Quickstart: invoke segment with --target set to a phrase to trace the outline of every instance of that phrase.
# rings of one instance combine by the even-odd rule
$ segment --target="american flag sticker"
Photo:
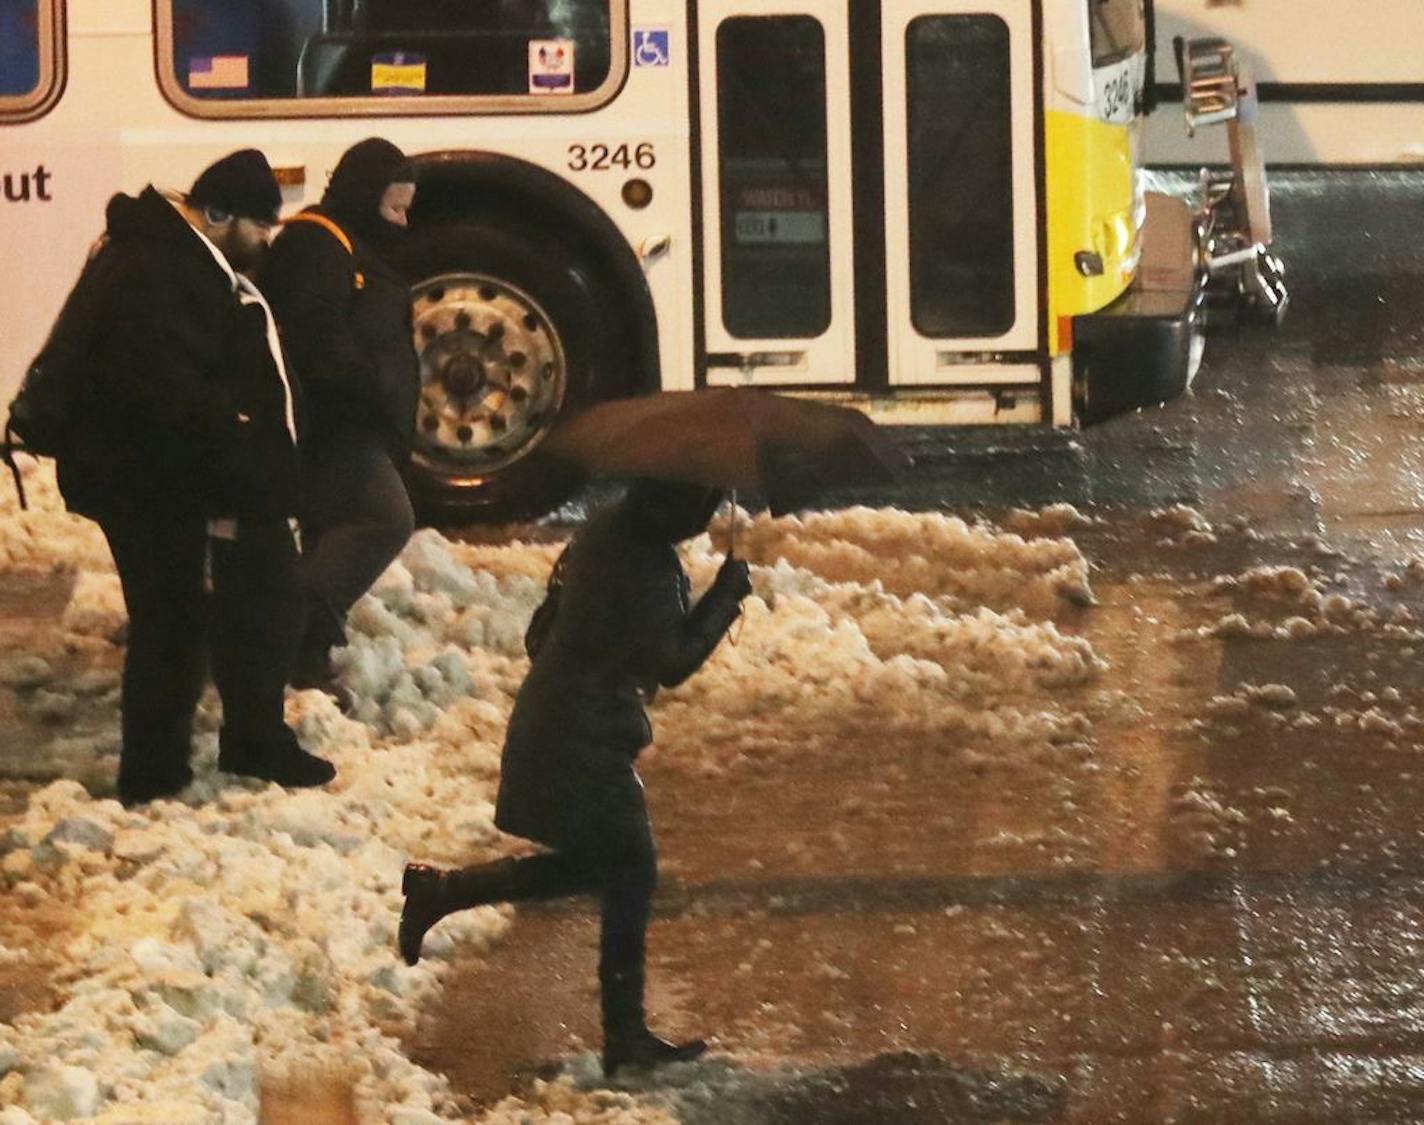
[[[249,57],[245,55],[194,57],[189,59],[188,84],[190,90],[208,89],[213,90],[220,89],[224,90],[245,89],[249,87]]]

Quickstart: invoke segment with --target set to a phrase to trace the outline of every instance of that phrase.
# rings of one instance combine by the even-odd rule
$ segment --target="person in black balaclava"
[[[406,867],[398,946],[407,963],[417,963],[425,931],[450,912],[492,903],[592,894],[601,896],[600,980],[606,1076],[626,1066],[647,1067],[699,1057],[707,1045],[700,1040],[678,1045],[663,1041],[647,1028],[644,1007],[645,938],[657,876],[656,852],[635,759],[653,736],[644,708],[660,687],[681,684],[705,662],[740,612],[741,601],[751,589],[746,563],[729,555],[705,595],[690,607],[690,588],[675,545],[704,531],[722,496],[703,487],[637,481],[623,501],[588,521],[561,556],[525,639],[533,663],[515,701],[505,741],[495,823],[502,830],[552,848],[552,852],[446,872],[416,863]]]
[[[408,284],[385,258],[403,234],[415,192],[414,175],[400,148],[374,137],[353,146],[340,159],[321,204],[290,218],[273,246],[261,279],[306,399],[301,447],[304,477],[302,578],[308,606],[304,639],[293,660],[292,685],[333,689],[330,650],[345,641],[345,614],[400,552],[413,530],[414,515],[399,471],[410,451],[420,385],[419,364],[414,350]]]

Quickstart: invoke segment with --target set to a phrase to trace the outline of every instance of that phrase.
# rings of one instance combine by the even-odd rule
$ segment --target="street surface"
[[[653,949],[654,1010],[669,1034],[713,1034],[724,1073],[668,1080],[685,1122],[1235,1122],[1415,1122],[1424,1120],[1424,764],[1420,570],[1407,565],[1424,555],[1424,174],[1279,175],[1275,213],[1295,303],[1278,333],[1252,327],[1214,337],[1193,398],[1079,434],[916,434],[917,481],[901,494],[863,499],[997,518],[1010,508],[1068,501],[1101,522],[1070,533],[1091,563],[1096,608],[1061,607],[1059,627],[1088,640],[1109,666],[1099,685],[1132,701],[1061,752],[1002,759],[984,745],[966,769],[963,735],[918,727],[905,736],[879,723],[874,699],[833,734],[790,731],[763,753],[749,740],[735,770],[708,776],[697,747],[711,732],[666,728],[644,772],[666,872]],[[523,909],[506,941],[482,963],[457,972],[413,1043],[415,1055],[485,1102],[505,1094],[513,1081],[596,1045],[595,926],[588,908]],[[1372,618],[1326,636],[1263,639],[1211,632],[1231,613],[1279,624],[1297,613],[1293,592],[1218,583],[1279,566],[1298,569]],[[1209,536],[1150,513],[1180,504],[1196,509]],[[1289,704],[1251,699],[1265,684],[1290,688]]]

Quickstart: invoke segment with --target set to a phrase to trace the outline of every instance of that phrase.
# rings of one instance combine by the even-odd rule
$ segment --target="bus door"
[[[993,387],[1008,384],[1040,384],[1045,376],[1038,210],[1040,189],[1035,156],[1035,89],[1033,0],[900,0],[883,6],[882,25],[888,381],[892,384]]]
[[[704,319],[709,384],[758,383],[781,385],[851,384],[855,377],[855,360],[847,0],[788,0],[784,2],[701,0],[698,9]]]
[[[1036,140],[1033,0],[701,0],[698,31],[703,217],[704,324],[709,382],[833,386],[852,382],[871,392],[897,386],[980,388],[991,413],[1003,410],[992,389],[1012,385],[1042,387],[1043,377]],[[1031,396],[1016,409],[1037,412],[1040,403]]]

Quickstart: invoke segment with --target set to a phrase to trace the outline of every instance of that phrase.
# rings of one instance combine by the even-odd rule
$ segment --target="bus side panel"
[[[613,101],[592,113],[503,116],[361,117],[201,120],[182,115],[164,100],[157,86],[150,4],[139,0],[69,0],[69,61],[66,92],[49,115],[26,125],[0,125],[0,170],[18,175],[45,169],[45,193],[52,198],[0,203],[0,248],[7,263],[24,262],[24,274],[0,288],[0,393],[6,401],[39,346],[93,239],[102,231],[104,204],[115,191],[136,192],[149,182],[182,190],[207,163],[239,147],[260,146],[277,169],[288,169],[299,182],[283,190],[285,213],[316,202],[342,151],[367,136],[383,134],[408,152],[479,150],[502,153],[538,165],[570,182],[606,212],[634,250],[666,244],[668,251],[646,258],[645,268],[657,315],[660,362],[667,387],[693,386],[692,253],[687,61],[683,6],[641,4],[631,10],[631,27],[665,29],[671,57],[630,68],[627,83]],[[622,201],[623,186],[635,176],[653,186],[652,203],[640,210]],[[650,145],[654,165],[628,168],[600,156]]]

